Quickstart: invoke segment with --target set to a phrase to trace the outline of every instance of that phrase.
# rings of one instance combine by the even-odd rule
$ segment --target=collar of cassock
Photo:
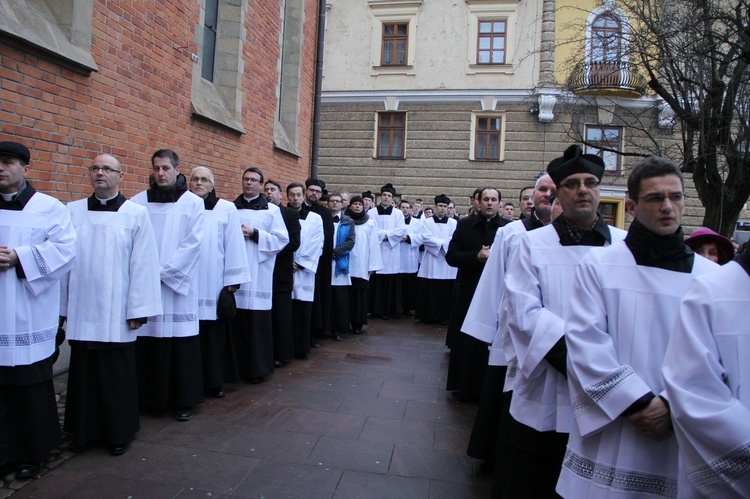
[[[433,215],[432,219],[434,220],[434,223],[439,224],[447,224],[448,222],[449,217],[445,216],[441,219],[436,216],[438,215]]]
[[[118,192],[117,196],[103,202],[96,198],[95,194],[92,194],[87,200],[88,211],[96,211],[117,212],[127,199],[127,198]]]
[[[212,190],[204,200],[204,208],[207,210],[213,210],[216,205],[218,202],[219,198],[216,196],[215,189],[212,189]]]
[[[575,245],[592,246],[603,246],[607,243],[611,243],[611,236],[608,225],[604,221],[598,213],[597,218],[590,228],[586,229],[582,229],[576,226],[567,220],[564,215],[559,215],[552,224],[557,233],[562,246],[571,246]]]
[[[412,217],[405,217],[405,219],[404,220],[406,225],[409,225]]]
[[[237,209],[268,210],[268,202],[263,194],[259,194],[257,197],[250,201],[246,200],[242,194],[235,199],[234,203]]]
[[[151,203],[176,203],[182,195],[187,191],[187,184],[186,177],[182,174],[178,174],[174,186],[169,189],[159,189],[152,177],[151,180],[151,186],[147,193],[147,200]]]
[[[543,227],[545,224],[538,217],[532,207],[531,216],[527,217],[522,216],[520,219],[524,226],[527,232],[535,229]]]
[[[509,220],[507,220],[498,214],[488,220],[484,215],[478,214],[474,215],[475,219],[473,225],[475,226],[481,223],[495,224],[501,227],[507,224]],[[456,219],[455,215],[453,218]]]
[[[22,211],[27,203],[36,192],[30,182],[24,180],[17,192],[10,201],[6,201],[0,196],[0,209],[5,210]]]
[[[636,218],[631,224],[625,242],[633,255],[635,260],[638,265],[660,268],[666,270],[687,273],[691,272],[694,260],[694,253],[684,242],[684,237],[682,227],[670,235],[664,236],[658,235],[645,228]]]
[[[393,210],[393,206],[388,206],[390,207],[385,208],[381,205],[377,205],[377,210],[379,215],[391,215]]]

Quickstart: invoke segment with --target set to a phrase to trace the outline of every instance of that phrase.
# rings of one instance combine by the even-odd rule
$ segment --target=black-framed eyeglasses
[[[100,167],[98,166],[92,166],[88,168],[91,173],[97,173],[101,171],[106,174],[114,173],[118,173],[122,172],[119,170],[115,170],[107,166]]]
[[[684,194],[681,192],[674,192],[667,195],[661,194],[649,194],[645,196],[638,197],[638,199],[649,205],[659,205],[663,204],[666,199],[673,203],[681,203],[684,199]]]
[[[582,184],[588,191],[595,188],[600,185],[600,181],[596,179],[590,178],[589,179],[579,180],[571,180],[561,183],[560,186],[561,188],[566,189],[570,191],[578,190]]]

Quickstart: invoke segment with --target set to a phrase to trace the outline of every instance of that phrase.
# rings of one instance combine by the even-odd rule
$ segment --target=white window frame
[[[470,153],[469,157],[470,161],[493,162],[491,161],[502,162],[505,160],[505,146],[506,138],[507,116],[505,111],[499,111],[492,110],[488,111],[475,111],[471,113],[470,140]],[[498,159],[485,159],[483,158],[477,159],[475,154],[476,146],[476,128],[477,118],[501,118],[499,142],[498,147]]]
[[[419,8],[422,4],[422,0],[367,0],[372,15],[371,24],[371,76],[395,74],[404,75],[415,75],[417,29],[418,25],[418,14]],[[406,65],[381,65],[382,57],[382,42],[383,24],[408,24],[407,30],[408,36]]]
[[[602,5],[591,12],[587,18],[585,38],[585,56],[584,61],[591,62],[592,52],[592,48],[591,44],[592,38],[592,28],[593,24],[598,17],[607,14],[611,14],[619,20],[621,28],[621,54],[622,60],[617,62],[629,62],[629,41],[630,27],[627,15],[619,8]]]
[[[372,158],[382,161],[401,161],[407,159],[407,149],[408,127],[409,121],[408,112],[404,111],[400,111],[397,109],[387,109],[375,112],[374,116],[375,120],[374,124],[373,147]],[[382,113],[404,113],[404,126],[403,149],[403,153],[402,157],[383,157],[379,155],[379,151],[380,115]]]
[[[490,2],[478,0],[466,0],[467,6],[467,55],[466,74],[509,74],[513,73],[514,51],[516,40],[517,8],[518,1],[511,2],[505,1]],[[478,64],[477,60],[479,29],[479,21],[488,21],[491,20],[505,20],[506,24],[505,45],[505,64]]]

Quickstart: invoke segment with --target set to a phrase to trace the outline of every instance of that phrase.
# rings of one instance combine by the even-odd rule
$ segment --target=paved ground
[[[78,455],[62,449],[51,458],[48,472],[28,483],[6,482],[0,497],[26,498],[173,498],[188,499],[210,497],[306,498],[409,498],[452,499],[489,497],[490,481],[478,475],[478,462],[466,456],[465,450],[476,407],[460,403],[444,390],[449,351],[444,347],[445,327],[423,325],[404,318],[387,321],[373,320],[363,336],[347,335],[342,343],[324,339],[308,361],[296,361],[281,369],[261,385],[228,385],[226,399],[210,399],[196,410],[190,422],[178,423],[169,414],[141,417],[141,429],[126,455],[111,457],[103,447],[93,447]],[[65,374],[55,379],[64,404]]]

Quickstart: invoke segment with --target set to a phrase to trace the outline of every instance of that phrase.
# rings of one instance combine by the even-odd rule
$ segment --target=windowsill
[[[415,75],[416,73],[413,65],[381,65],[379,66],[372,66],[371,76],[386,75]]]
[[[193,90],[191,98],[190,107],[191,112],[196,118],[208,121],[230,129],[241,134],[247,133],[240,122],[236,121],[224,104],[216,89],[212,83],[201,78],[198,91]]]
[[[279,121],[275,121],[274,124],[274,136],[273,134],[274,147],[299,159],[301,156],[295,144],[291,141],[283,127],[283,126]]]
[[[406,159],[405,157],[383,157],[377,156],[372,159],[379,160],[389,160],[402,161]]]
[[[490,163],[495,162],[500,163],[504,162],[504,159],[492,159],[474,158],[470,158],[469,161],[481,162]]]
[[[466,74],[514,74],[513,66],[509,64],[468,64],[467,67]]]

